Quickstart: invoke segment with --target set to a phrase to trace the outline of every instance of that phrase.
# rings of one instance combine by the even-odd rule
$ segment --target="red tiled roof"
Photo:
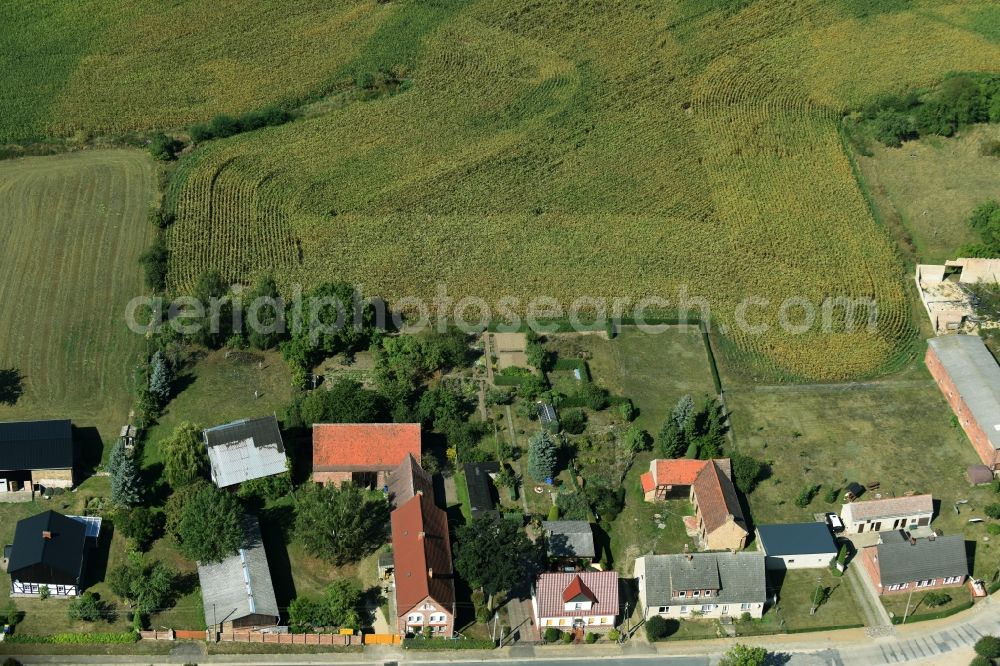
[[[401,464],[408,453],[413,455],[418,464],[421,458],[421,436],[419,424],[314,424],[313,429],[313,470],[323,472],[342,472],[389,471]]]
[[[689,459],[656,459],[651,462],[650,469],[655,485],[682,485],[689,486],[693,484],[697,476],[707,465],[709,461]]]
[[[617,572],[612,571],[589,571],[577,573],[543,573],[538,578],[535,592],[539,617],[579,617],[580,611],[565,611],[566,595],[575,584],[592,595],[593,605],[587,615],[600,615],[617,616],[619,611],[618,582]]]
[[[738,523],[745,523],[735,488],[729,478],[718,463],[723,462],[714,460],[707,463],[694,481],[693,486],[693,492],[707,532],[712,532],[727,522],[731,514]]]
[[[642,474],[640,478],[643,492],[648,492],[652,491],[655,487],[655,485],[652,472],[647,472]]]
[[[420,492],[391,513],[391,527],[395,574],[395,590],[397,614],[401,616],[428,597],[453,612],[455,595],[449,534],[446,512],[436,507],[430,493]]]
[[[584,598],[595,604],[598,600],[594,594],[582,581],[579,575],[573,578],[571,583],[567,586],[563,594],[563,599],[564,603],[569,603],[575,599]]]

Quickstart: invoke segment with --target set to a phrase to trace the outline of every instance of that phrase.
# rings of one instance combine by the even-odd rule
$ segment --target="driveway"
[[[892,633],[892,626],[891,619],[881,601],[873,584],[862,568],[859,561],[849,566],[845,575],[849,587],[865,617],[865,623],[869,630],[869,635],[887,635]]]

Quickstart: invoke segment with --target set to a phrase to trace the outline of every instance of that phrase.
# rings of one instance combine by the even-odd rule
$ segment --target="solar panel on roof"
[[[99,537],[102,523],[102,517],[82,516],[67,516],[67,517],[83,524],[85,528],[85,537],[96,539]]]

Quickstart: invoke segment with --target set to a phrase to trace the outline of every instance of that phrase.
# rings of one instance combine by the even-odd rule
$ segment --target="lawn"
[[[988,538],[985,524],[968,524],[968,517],[984,517],[982,507],[998,499],[990,487],[970,487],[964,476],[966,466],[980,462],[963,432],[951,425],[951,411],[933,381],[928,379],[853,386],[743,389],[726,394],[737,445],[741,451],[769,462],[771,473],[748,498],[753,522],[759,524],[812,520],[815,512],[840,511],[840,502],[826,503],[823,493],[831,488],[841,489],[849,482],[881,482],[878,492],[883,497],[900,496],[907,492],[932,493],[937,503],[933,526],[947,534],[964,534],[975,554],[975,575],[991,580],[1000,562],[1000,551]],[[793,500],[806,485],[820,485],[819,493],[806,508],[798,508]],[[968,500],[957,515],[954,502]],[[866,498],[875,498],[877,493],[867,493]]]
[[[770,592],[776,592],[779,600],[777,607],[768,612],[777,615],[781,630],[790,631],[864,624],[864,618],[845,579],[833,575],[829,569],[799,569],[782,572],[768,572]],[[814,615],[809,614],[816,597],[817,586],[825,589],[825,599]]]
[[[950,611],[956,611],[968,605],[971,599],[971,595],[967,586],[939,590],[952,598],[946,603],[932,608],[927,605],[926,598],[928,593],[900,594],[886,595],[881,597],[882,602],[892,617],[902,619],[908,608],[907,622],[927,619],[928,615],[932,616]]]
[[[91,465],[102,457],[102,444],[112,441],[129,415],[131,372],[141,357],[143,338],[125,328],[126,303],[145,292],[137,259],[151,238],[152,228],[145,220],[155,192],[155,171],[151,160],[141,152],[118,150],[0,161],[0,338],[0,367],[16,367],[24,376],[24,394],[14,406],[0,405],[0,421],[51,418],[71,418],[78,429],[76,435],[82,457]]]
[[[150,429],[144,451],[144,467],[150,467],[163,461],[157,442],[169,436],[178,423],[189,421],[206,428],[235,420],[281,413],[291,400],[292,386],[289,370],[278,352],[259,352],[230,355],[226,349],[207,353],[181,375],[177,383],[183,388],[169,404],[154,426]]]
[[[1000,125],[979,125],[964,130],[955,138],[930,137],[905,143],[901,148],[890,148],[877,144],[870,146],[874,155],[856,157],[864,177],[881,208],[890,207],[888,214],[896,214],[911,238],[920,263],[940,263],[958,256],[957,250],[961,245],[980,241],[967,222],[973,209],[987,199],[1000,199],[1000,181],[997,177],[998,159],[980,155],[980,143],[990,139],[1000,139]]]

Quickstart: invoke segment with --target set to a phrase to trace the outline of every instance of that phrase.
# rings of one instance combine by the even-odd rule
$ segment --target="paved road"
[[[967,664],[971,657],[971,646],[984,634],[1000,635],[1000,600],[994,599],[979,604],[974,609],[946,619],[897,627],[894,636],[871,639],[860,629],[814,634],[736,639],[743,643],[765,645],[775,656],[771,663],[792,666],[879,666],[903,663],[942,666]],[[448,664],[452,666],[470,666],[495,661],[522,666],[576,666],[600,661],[608,666],[649,666],[664,664],[671,666],[715,666],[720,655],[735,641],[726,640],[670,641],[653,646],[634,640],[622,648],[615,646],[562,646],[538,648],[522,646],[472,654],[462,651],[440,652],[404,651],[386,646],[367,649],[365,653],[298,655],[218,655],[198,657],[198,663],[274,665],[365,664],[395,662],[410,664]],[[24,664],[181,664],[189,660],[181,656],[150,655],[145,657],[89,656],[85,657],[45,656],[22,657]]]

